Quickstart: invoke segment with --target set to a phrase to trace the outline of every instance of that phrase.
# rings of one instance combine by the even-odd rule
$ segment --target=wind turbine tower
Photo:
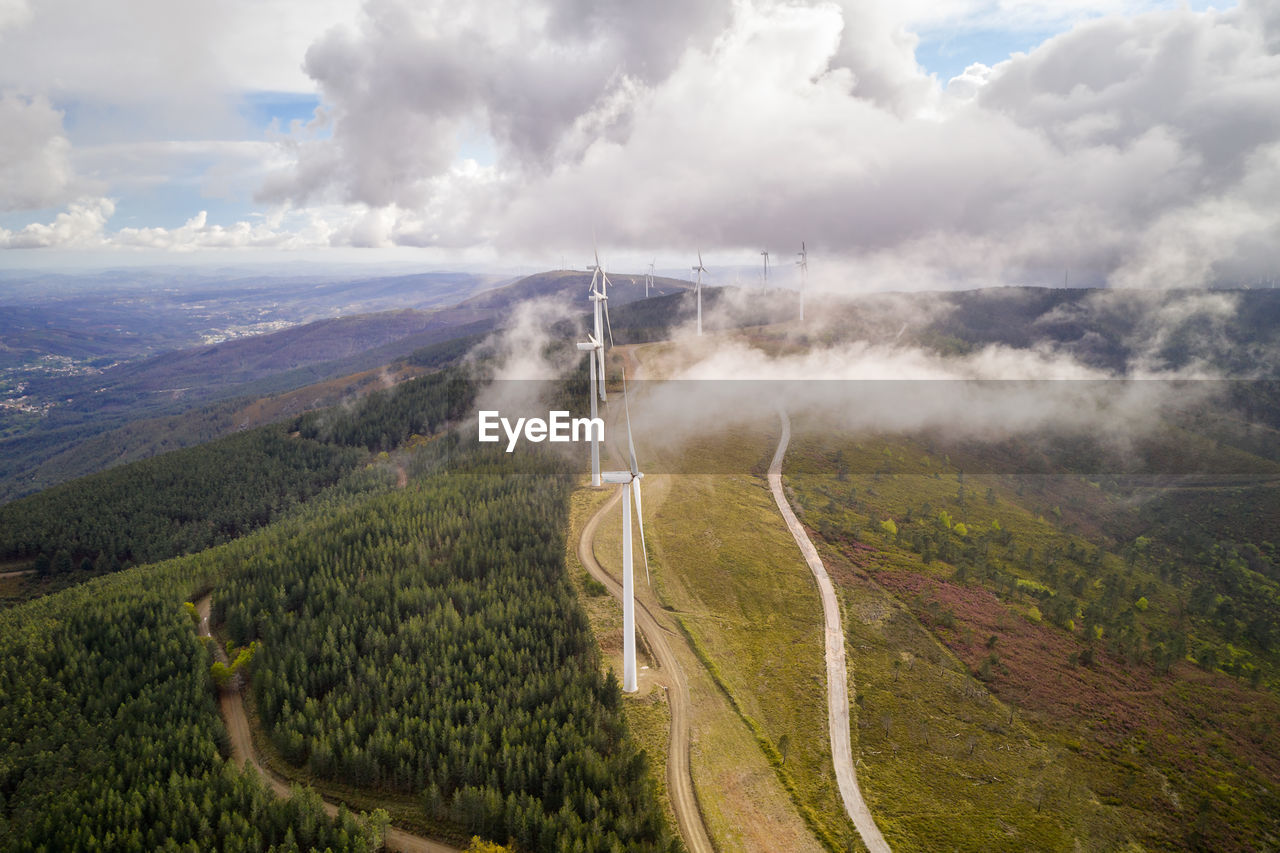
[[[646,571],[648,575],[647,550],[644,540],[643,520],[640,481],[644,475],[639,471],[632,436],[628,407],[627,418],[628,443],[630,454],[630,469],[623,471],[609,471],[602,475],[604,482],[619,484],[622,489],[622,539],[624,640],[623,663],[623,692],[633,693],[638,692],[635,629],[635,606],[631,508],[634,501]],[[624,405],[627,399],[624,373]]]
[[[645,277],[645,299],[649,298],[650,294],[650,290],[653,284],[654,278],[654,269],[656,262],[656,256],[651,263]]]
[[[805,303],[805,292],[807,280],[807,250],[804,241],[802,241],[802,251],[798,253],[799,259],[796,263],[799,266],[801,275],[799,309],[799,320],[802,325],[805,319],[804,311]]]
[[[706,269],[703,264],[699,250],[698,255],[698,264],[691,269],[697,274],[695,289],[697,305],[697,336],[703,335],[702,326],[701,278]]]
[[[590,378],[588,390],[590,401],[590,412],[592,420],[598,417],[598,405],[597,396],[603,389],[597,389],[597,362],[603,351],[603,345],[600,339],[588,333],[588,341],[576,343],[578,351],[588,352]],[[591,451],[591,487],[600,487],[602,483],[601,477],[599,440],[595,430],[592,430]]]

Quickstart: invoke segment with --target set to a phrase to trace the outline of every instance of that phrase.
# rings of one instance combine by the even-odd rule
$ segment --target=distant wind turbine
[[[768,287],[769,261],[769,252],[766,250],[761,250],[760,254],[763,258],[763,281],[764,287]]]
[[[803,325],[805,318],[804,312],[805,302],[805,293],[807,278],[807,250],[804,241],[802,241],[802,250],[798,255],[800,259],[796,262],[800,269],[801,276],[799,308],[799,321]]]
[[[654,281],[654,269],[656,262],[656,256],[653,261],[650,263],[648,271],[645,277],[645,298],[649,298],[650,294],[650,290]]]
[[[638,692],[635,629],[635,606],[631,508],[634,501],[646,571],[648,578],[647,547],[644,540],[644,534],[640,480],[644,476],[639,470],[632,435],[624,370],[623,381],[623,397],[625,405],[630,466],[629,470],[604,472],[602,476],[604,481],[622,486],[622,538],[624,643],[623,658],[623,692],[633,693]]]
[[[701,276],[707,270],[703,265],[699,249],[698,256],[698,264],[691,269],[697,274],[695,289],[697,305],[697,336],[703,335],[702,326]]]

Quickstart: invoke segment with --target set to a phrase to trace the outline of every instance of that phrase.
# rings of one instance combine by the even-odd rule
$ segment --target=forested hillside
[[[492,454],[441,432],[471,405],[475,388],[460,371],[448,369],[339,408],[91,476],[4,507],[7,556],[37,556],[50,572],[101,553],[104,565],[234,541],[159,565],[143,565],[11,609],[0,623],[4,636],[4,750],[0,757],[0,819],[21,839],[12,849],[83,847],[109,837],[108,849],[182,849],[189,838],[214,838],[199,849],[364,849],[377,832],[343,816],[336,825],[324,819],[315,796],[275,802],[260,783],[227,767],[225,738],[212,700],[211,659],[198,643],[181,599],[212,588],[215,624],[236,644],[258,643],[249,686],[264,732],[281,756],[314,778],[418,803],[415,823],[458,840],[476,834],[531,850],[593,849],[678,850],[681,846],[661,814],[646,759],[626,732],[616,682],[605,674],[563,564],[570,472],[552,456]],[[406,488],[370,493],[339,485],[369,451],[394,450],[415,435],[429,438],[403,465],[415,476]]]
[[[291,425],[271,425],[103,471],[0,506],[0,563],[36,568],[36,575],[24,595],[46,592],[121,567],[199,551],[233,539],[274,520],[298,504],[311,499],[356,469],[365,452],[395,449],[413,435],[434,435],[462,415],[472,401],[476,388],[459,369],[451,368],[370,394],[349,407],[338,407],[301,417]]]
[[[565,574],[563,534],[570,482],[566,471],[548,459],[468,452],[422,483],[341,511],[297,536],[279,539],[243,562],[215,596],[215,616],[235,643],[261,642],[252,688],[266,729],[284,758],[323,779],[418,796],[428,821],[497,839],[514,838],[521,850],[596,849],[665,850],[678,846],[662,822],[644,758],[625,734],[616,682],[603,676],[586,621]]]
[[[417,379],[388,390],[373,392],[349,407],[338,407],[305,415],[295,421],[293,429],[306,438],[332,444],[363,448],[374,452],[391,450],[415,435],[430,436],[465,414],[474,399],[476,384],[468,379],[462,368],[448,368],[438,373]]]
[[[239,774],[222,756],[227,738],[217,713],[208,673],[211,655],[199,641],[181,601],[215,582],[227,567],[230,551],[217,556],[182,560],[130,570],[0,613],[0,850],[22,853],[39,850],[212,851],[376,850],[382,841],[378,820],[367,825],[346,814],[331,822],[314,795],[278,800],[256,776]]]
[[[42,574],[66,574],[75,569],[105,571],[130,563],[145,563],[200,550],[231,540],[271,521],[297,502],[304,501],[333,483],[356,463],[357,452],[306,439],[289,437],[282,426],[268,426],[95,474],[0,507],[0,560],[33,560]]]

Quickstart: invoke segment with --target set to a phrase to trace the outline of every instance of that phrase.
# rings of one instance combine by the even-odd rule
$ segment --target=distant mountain
[[[455,310],[487,310],[501,307],[517,301],[539,298],[562,298],[566,300],[580,299],[584,311],[589,310],[587,297],[592,277],[591,271],[570,271],[560,270],[531,275],[505,286],[494,288],[460,303]],[[634,302],[645,297],[643,275],[609,274],[609,300],[612,306]],[[651,291],[652,296],[688,291],[693,287],[689,282],[656,276]]]
[[[110,273],[90,275],[0,274],[0,369],[20,367],[50,355],[69,357],[78,361],[101,360],[108,364],[195,345],[263,333],[318,320],[406,309],[430,310],[450,305],[504,282],[505,278],[452,272],[357,278],[321,276],[256,276],[221,279],[185,272],[138,271],[132,274]]]
[[[0,500],[16,497],[127,459],[144,458],[149,448],[165,449],[207,439],[235,428],[236,420],[220,401],[258,399],[369,370],[418,354],[415,364],[429,368],[459,356],[502,322],[511,308],[521,302],[543,298],[578,299],[585,314],[591,273],[562,271],[538,274],[492,289],[480,277],[435,274],[307,283],[282,288],[279,281],[243,279],[227,282],[225,292],[201,282],[185,282],[177,290],[187,306],[236,305],[245,316],[256,316],[258,299],[273,299],[273,310],[306,287],[316,292],[315,301],[295,304],[332,305],[345,298],[352,305],[368,305],[403,297],[417,288],[416,298],[427,302],[465,295],[463,300],[432,310],[403,309],[322,319],[277,331],[157,354],[87,374],[54,373],[24,377],[27,395],[57,404],[26,433],[0,441]],[[23,307],[13,322],[23,324],[31,351],[38,352],[42,340],[68,340],[74,333],[39,328],[50,309]],[[611,275],[610,302],[618,307],[644,298],[643,276]],[[163,310],[134,293],[133,322]],[[656,278],[652,294],[677,292],[689,283]],[[148,341],[133,337],[139,355],[166,338],[158,334]],[[95,354],[90,334],[78,353]],[[141,432],[127,427],[144,419],[152,425]],[[122,334],[109,324],[96,330],[100,334]],[[183,413],[199,408],[206,414],[184,420]],[[81,308],[86,322],[98,308]],[[170,440],[159,434],[172,429]]]

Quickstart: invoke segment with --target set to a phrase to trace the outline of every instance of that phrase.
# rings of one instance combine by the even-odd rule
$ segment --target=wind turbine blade
[[[624,405],[630,460],[631,472],[634,476],[639,473],[637,463],[633,440],[629,409],[629,399],[624,368],[622,372],[622,378]]]
[[[640,479],[637,477],[632,480],[632,488],[637,516],[638,527],[642,546],[642,550],[646,571],[646,584],[650,583],[649,565],[647,558],[647,545],[645,542],[643,518]]]
[[[614,343],[612,335],[611,326],[609,319],[608,306],[608,302],[604,301],[603,303],[606,326],[608,333],[610,348],[614,348]]]
[[[604,348],[601,346],[596,349],[596,357],[599,365],[598,386],[598,393],[601,400],[607,400],[605,365]]]

